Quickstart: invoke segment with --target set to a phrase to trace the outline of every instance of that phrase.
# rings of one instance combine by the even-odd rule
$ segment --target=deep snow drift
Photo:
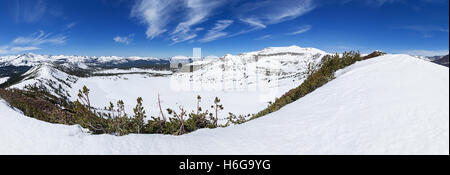
[[[337,78],[308,95],[276,112],[244,124],[218,129],[202,129],[183,136],[153,135],[131,135],[120,137],[108,135],[90,135],[76,126],[67,126],[51,124],[29,118],[10,108],[2,101],[0,105],[0,154],[449,154],[449,72],[448,68],[405,55],[387,55],[357,63],[337,73]]]

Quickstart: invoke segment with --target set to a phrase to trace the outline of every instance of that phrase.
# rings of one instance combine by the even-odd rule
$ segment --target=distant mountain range
[[[201,88],[201,92],[212,92],[201,95],[206,99],[212,99],[225,91],[251,91],[239,96],[251,99],[258,99],[256,104],[248,104],[250,109],[258,110],[264,108],[269,102],[287,91],[300,85],[310,73],[319,68],[322,58],[329,53],[313,48],[304,48],[296,46],[288,47],[271,47],[258,51],[248,52],[235,55],[228,54],[220,58],[206,58],[202,60],[195,60],[187,65],[197,67],[193,72],[187,71],[174,70],[169,67],[172,60],[177,61],[190,58],[178,56],[174,58],[163,59],[148,57],[93,57],[71,56],[56,56],[28,54],[0,58],[0,67],[2,75],[0,75],[0,88],[16,88],[20,89],[37,88],[44,90],[55,96],[76,100],[78,89],[84,85],[92,88],[93,94],[101,94],[96,97],[92,97],[93,105],[97,108],[102,108],[107,102],[116,100],[115,96],[124,100],[127,105],[127,111],[131,111],[137,94],[125,94],[137,92],[145,99],[156,99],[151,95],[159,93],[164,96],[166,103],[176,106],[180,99],[168,94],[178,93],[184,89],[191,89]],[[243,111],[242,104],[237,106],[233,103],[225,102],[228,112],[238,112]],[[193,90],[192,92],[185,92],[180,96],[186,99],[191,94],[197,95],[200,93]],[[107,99],[102,94],[109,94]]]
[[[445,66],[449,67],[449,55],[445,55],[447,56],[441,56],[433,60],[432,62]]]
[[[175,56],[171,58],[140,57],[98,56],[76,56],[54,55],[42,55],[30,53],[26,54],[6,56],[0,56],[0,88],[14,85],[26,80],[38,79],[42,72],[55,72],[64,73],[65,77],[69,76],[78,77],[102,76],[109,75],[141,73],[153,75],[166,75],[174,73],[170,62],[182,62],[192,58],[184,56]],[[219,73],[225,79],[230,79],[230,81],[241,81],[246,80],[248,84],[264,81],[270,81],[269,78],[275,76],[277,80],[288,79],[291,81],[301,80],[307,75],[308,71],[314,70],[322,57],[329,53],[313,48],[304,48],[296,46],[290,46],[288,47],[271,47],[258,51],[248,52],[235,55],[228,54],[220,58],[196,60],[192,63],[187,64],[194,66],[194,75],[191,81],[196,81],[204,83],[217,83],[224,80],[216,78]],[[449,55],[445,56],[434,56],[430,57],[416,56],[415,57],[438,64],[449,67]],[[177,76],[185,78],[192,75],[177,74]],[[189,67],[181,70],[189,72]],[[247,71],[251,67],[256,68],[255,70]],[[62,86],[68,82],[61,82]]]
[[[428,61],[438,64],[448,67],[449,67],[449,55],[445,55],[443,56],[414,56],[414,57],[422,59]]]

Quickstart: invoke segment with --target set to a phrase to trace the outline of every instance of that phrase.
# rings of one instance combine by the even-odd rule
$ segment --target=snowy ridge
[[[162,71],[157,70],[147,69],[134,68],[123,70],[125,69],[119,69],[115,68],[113,69],[109,69],[96,71],[93,73],[98,74],[114,74],[137,73],[152,73],[164,75],[170,75],[173,73],[170,71],[166,71],[160,70]]]
[[[68,89],[70,89],[72,84],[73,84],[79,79],[75,76],[70,75],[57,69],[50,63],[43,63],[33,67],[21,76],[26,77],[21,82],[10,87],[9,88],[25,89],[26,86],[44,87],[53,95],[60,97],[67,96],[65,97],[70,97]]]
[[[321,50],[314,48],[304,48],[294,45],[286,47],[272,47],[266,48],[260,51],[244,53],[239,55],[266,55],[281,54],[285,54],[292,53],[294,54],[299,53],[297,54],[306,53],[327,54],[327,53]]]
[[[272,47],[264,49],[260,51],[250,52],[234,55],[228,54],[221,58],[216,60],[210,60],[203,63],[202,68],[192,73],[179,73],[174,75],[179,81],[190,81],[188,83],[197,83],[206,84],[209,88],[227,90],[239,90],[251,88],[258,88],[255,86],[274,87],[278,87],[288,83],[292,87],[297,86],[306,78],[307,74],[313,70],[317,69],[321,60],[327,53],[318,49],[312,48],[303,48],[296,46],[288,47]],[[198,65],[203,62],[195,62],[192,65]]]
[[[49,55],[41,55],[30,53],[25,54],[14,56],[0,56],[0,66],[10,66],[8,65],[17,66],[34,66],[43,63],[47,62],[54,63],[68,63],[78,65],[78,64],[82,66],[85,65],[90,65],[95,66],[93,65],[108,63],[115,64],[124,63],[130,61],[140,61],[138,60],[147,61],[162,61],[163,59],[156,58],[152,57],[139,57],[135,56],[129,57],[107,56],[102,56],[98,57],[94,56],[93,57],[83,56],[75,56],[55,55],[57,56]]]
[[[0,154],[438,154],[449,155],[449,68],[418,60],[406,55],[386,55],[357,63],[338,72],[337,78],[308,95],[276,112],[241,125],[215,129],[204,129],[182,136],[148,135],[131,135],[120,137],[108,135],[90,135],[76,126],[67,126],[45,123],[25,116],[7,106],[4,102],[0,102],[0,141]]]

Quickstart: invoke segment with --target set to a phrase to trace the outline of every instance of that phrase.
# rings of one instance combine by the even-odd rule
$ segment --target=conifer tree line
[[[89,96],[90,90],[84,85],[78,94],[78,100],[75,101],[77,113],[84,114],[81,118],[86,119],[83,122],[84,125],[93,130],[93,133],[110,134],[121,136],[133,133],[134,134],[162,134],[181,135],[203,128],[209,128],[226,127],[233,124],[240,124],[245,122],[250,115],[236,117],[234,114],[230,113],[225,124],[219,124],[219,112],[223,110],[224,108],[218,97],[215,97],[213,106],[211,104],[211,112],[208,110],[204,110],[200,107],[202,97],[197,95],[197,109],[190,112],[180,105],[177,110],[168,108],[166,110],[170,117],[166,118],[162,110],[160,97],[158,93],[158,104],[160,111],[159,116],[151,116],[149,120],[145,121],[147,117],[145,109],[143,105],[143,97],[138,97],[136,101],[136,105],[133,109],[133,115],[129,117],[125,111],[123,100],[118,100],[116,104],[110,102],[108,106],[104,108],[103,112],[98,112],[90,106]]]

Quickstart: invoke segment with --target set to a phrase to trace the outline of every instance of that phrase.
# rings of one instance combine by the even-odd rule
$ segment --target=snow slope
[[[90,135],[83,132],[79,127],[50,124],[26,117],[0,102],[0,154],[445,154],[449,155],[449,72],[448,68],[405,55],[387,55],[357,63],[337,73],[337,78],[308,95],[276,112],[244,124],[218,129],[204,129],[182,136],[148,135],[131,135],[120,137],[108,135]]]

